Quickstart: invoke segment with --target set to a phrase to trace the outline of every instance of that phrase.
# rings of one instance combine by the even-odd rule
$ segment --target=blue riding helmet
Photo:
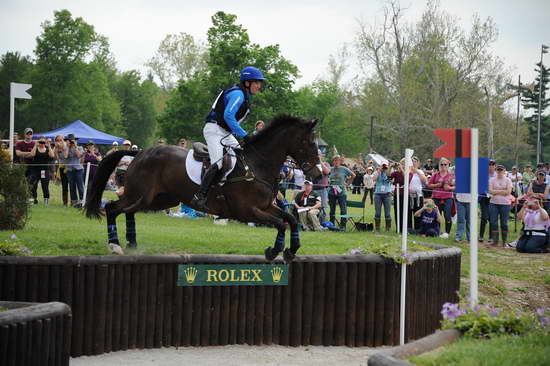
[[[240,73],[240,79],[241,81],[252,80],[262,80],[260,81],[266,80],[266,79],[263,74],[258,68],[251,66],[246,66]]]

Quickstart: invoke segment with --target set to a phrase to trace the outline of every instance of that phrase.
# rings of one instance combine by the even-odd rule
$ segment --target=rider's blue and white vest
[[[212,106],[211,112],[206,116],[206,122],[214,122],[226,130],[231,132],[231,130],[224,118],[224,113],[226,106],[225,98],[227,94],[235,90],[241,90],[244,95],[244,100],[242,104],[238,110],[235,116],[236,119],[239,123],[245,119],[248,114],[250,110],[250,104],[248,92],[244,89],[239,86],[235,86],[221,92],[217,97]]]

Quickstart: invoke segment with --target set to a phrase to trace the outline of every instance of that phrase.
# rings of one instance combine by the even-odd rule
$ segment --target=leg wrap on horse
[[[116,224],[112,225],[109,225],[107,226],[108,230],[108,239],[109,243],[119,244],[117,229],[117,228]]]
[[[300,242],[299,233],[298,231],[295,231],[291,232],[291,243],[290,250],[295,254],[298,250],[300,247]]]
[[[136,233],[135,218],[133,214],[126,214],[126,239],[128,243],[132,244],[136,243]]]
[[[285,236],[285,232],[283,231],[279,231],[276,238],[274,246],[273,251],[277,253],[277,254],[281,252],[284,248]]]

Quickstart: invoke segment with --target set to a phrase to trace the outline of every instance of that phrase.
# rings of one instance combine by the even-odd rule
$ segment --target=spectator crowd
[[[308,181],[303,171],[296,166],[289,156],[280,170],[279,194],[275,202],[283,209],[289,210],[297,217],[304,231],[332,230],[345,231],[350,226],[348,221],[352,221],[352,228],[365,228],[357,217],[348,214],[348,206],[353,202],[348,199],[348,192],[362,197],[358,207],[374,206],[374,217],[373,230],[380,231],[383,223],[385,231],[395,230],[401,233],[405,226],[402,219],[404,201],[408,200],[407,227],[412,234],[449,238],[453,224],[457,224],[454,239],[458,243],[470,239],[469,216],[470,194],[455,193],[456,178],[452,162],[444,157],[435,162],[428,158],[423,164],[417,156],[413,157],[409,178],[409,196],[404,195],[404,159],[398,162],[383,161],[355,161],[335,154],[329,162],[319,150],[322,170],[321,178],[314,182]],[[480,209],[479,226],[479,241],[490,246],[514,246],[520,252],[538,253],[548,251],[549,245],[548,239],[550,199],[550,164],[537,164],[535,171],[528,165],[521,171],[515,166],[509,171],[501,165],[490,159],[488,174],[488,188],[486,192],[480,192],[477,200]],[[81,206],[84,195],[85,166],[90,163],[89,182],[93,179],[97,167],[103,156],[91,140],[81,144],[73,134],[55,136],[54,142],[41,136],[34,140],[32,128],[25,128],[22,140],[17,133],[13,137],[15,162],[26,165],[26,175],[34,205],[38,203],[38,185],[40,184],[45,206],[50,198],[49,185],[51,181],[61,184],[63,205]],[[134,157],[124,156],[107,185],[121,195],[123,191],[125,172]],[[508,242],[510,214],[515,214],[522,225],[521,237],[513,243]],[[124,149],[139,150],[126,139],[120,148],[115,140],[105,155]],[[182,138],[176,145],[187,149],[188,141]],[[255,126],[256,133],[266,125],[259,120]],[[291,203],[286,203],[287,191],[291,191]],[[159,139],[156,145],[166,145],[165,139]]]

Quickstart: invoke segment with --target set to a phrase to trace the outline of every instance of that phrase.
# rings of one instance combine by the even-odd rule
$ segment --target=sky
[[[124,70],[138,69],[145,75],[144,63],[153,56],[161,40],[168,34],[183,32],[193,35],[197,39],[205,41],[207,29],[211,26],[211,15],[220,10],[237,15],[237,22],[247,29],[252,42],[265,46],[279,43],[283,56],[297,65],[301,74],[296,86],[308,84],[325,74],[330,54],[336,54],[345,42],[352,45],[358,30],[358,20],[373,24],[381,19],[384,0],[341,0],[337,1],[315,0],[242,1],[238,0],[225,1],[167,0],[0,0],[0,54],[10,51],[18,51],[24,55],[33,55],[37,37],[41,32],[41,22],[53,19],[54,10],[67,9],[76,17],[80,17],[94,26],[96,31],[108,38],[119,69]],[[525,0],[521,1],[503,0],[441,0],[441,8],[460,19],[461,26],[467,29],[475,12],[483,19],[489,16],[493,18],[499,30],[499,37],[493,48],[494,54],[502,58],[507,68],[512,69],[515,80],[520,73],[523,81],[531,82],[535,79],[534,64],[540,60],[540,48],[542,43],[550,45],[550,0]],[[405,0],[400,3],[406,8],[406,20],[417,22],[425,6],[425,1]],[[350,57],[348,79],[360,71],[354,57]],[[550,64],[549,53],[545,64]]]

